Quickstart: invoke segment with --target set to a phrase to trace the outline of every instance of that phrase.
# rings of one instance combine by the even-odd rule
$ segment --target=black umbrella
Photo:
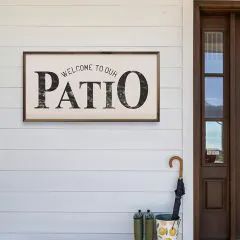
[[[175,199],[173,211],[172,216],[172,220],[178,220],[179,218],[179,211],[181,203],[181,199],[182,197],[185,193],[185,189],[183,179],[183,159],[178,156],[174,156],[170,158],[169,165],[172,169],[173,165],[174,164],[172,164],[174,160],[178,160],[180,164],[180,169],[179,176],[177,184],[177,189],[175,191]]]

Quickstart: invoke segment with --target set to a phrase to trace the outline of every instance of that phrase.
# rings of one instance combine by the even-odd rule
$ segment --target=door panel
[[[215,209],[223,210],[226,201],[225,200],[225,196],[226,184],[224,179],[205,179],[205,204],[204,208],[208,210],[217,210]]]

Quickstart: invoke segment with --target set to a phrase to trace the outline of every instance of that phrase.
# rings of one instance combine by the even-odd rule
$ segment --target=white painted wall
[[[168,168],[168,158],[176,154],[184,157],[184,170],[187,194],[184,198],[183,211],[183,227],[184,239],[192,240],[193,225],[192,140],[192,0],[69,0],[0,0],[0,240],[60,240],[64,239],[73,240],[125,240],[132,239],[132,214],[138,209],[150,209],[157,212],[167,212],[172,210],[176,182],[178,174],[176,165],[174,170]],[[160,123],[22,123],[22,51],[41,51],[104,51],[142,51],[146,50],[160,51],[161,55],[161,110]]]

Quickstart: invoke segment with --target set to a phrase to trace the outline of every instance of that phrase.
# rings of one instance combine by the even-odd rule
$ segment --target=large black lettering
[[[45,93],[48,92],[54,91],[58,86],[59,84],[59,80],[57,74],[53,73],[55,72],[43,71],[36,71],[35,73],[39,74],[38,75],[38,87],[39,85],[38,94],[38,106],[34,108],[48,108],[46,105],[45,100],[46,102],[46,97]],[[52,80],[50,88],[46,89],[46,74],[50,75],[50,76]]]
[[[101,90],[101,82],[80,82],[80,83],[79,87],[80,89],[83,84],[87,84],[87,107],[84,108],[87,109],[95,109],[95,107],[93,105],[93,88],[94,84],[97,84],[100,88]]]
[[[104,82],[106,85],[106,105],[105,109],[114,109],[114,107],[112,105],[112,84],[115,82]]]
[[[117,90],[118,97],[122,105],[130,109],[136,109],[142,106],[145,102],[147,98],[148,94],[148,85],[146,80],[143,74],[137,71],[127,71],[121,76],[118,83]],[[138,102],[136,106],[131,106],[127,103],[125,89],[126,82],[127,78],[130,73],[135,73],[139,77],[140,87],[140,97]]]
[[[68,81],[67,83],[63,93],[59,103],[57,107],[56,108],[56,109],[61,108],[62,108],[61,105],[62,102],[64,101],[68,101],[70,102],[72,107],[70,107],[75,109],[80,107],[78,105],[77,103],[72,90],[70,85]],[[68,97],[69,98],[64,99],[64,96],[66,92]]]

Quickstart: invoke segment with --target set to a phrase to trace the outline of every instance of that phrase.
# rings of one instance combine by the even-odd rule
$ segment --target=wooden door
[[[200,239],[229,239],[230,228],[229,223],[230,214],[229,207],[229,141],[229,15],[216,15],[212,16],[204,15],[201,18],[201,69],[201,157],[200,176],[201,174],[200,189],[200,209],[201,213],[200,226],[201,224],[200,235]]]
[[[194,140],[195,202],[195,240],[216,240],[224,239],[235,240],[240,239],[240,1],[228,2],[217,2],[199,1],[195,6],[194,81]]]

